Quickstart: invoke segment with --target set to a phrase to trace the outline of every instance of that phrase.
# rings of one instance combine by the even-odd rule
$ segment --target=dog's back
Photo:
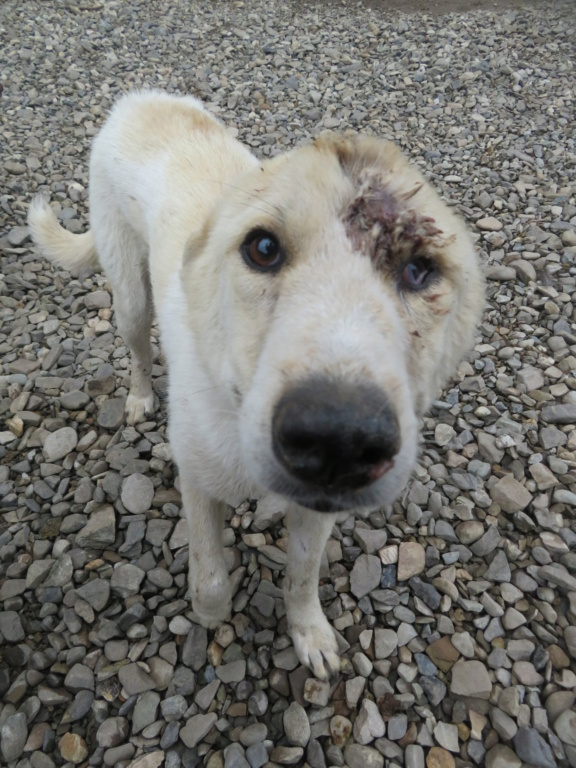
[[[66,269],[96,267],[99,262],[113,286],[117,324],[132,353],[132,383],[126,406],[129,422],[134,424],[154,409],[150,377],[152,356],[149,338],[153,306],[160,310],[170,278],[180,269],[187,241],[200,232],[216,202],[233,182],[235,176],[257,165],[257,160],[217,119],[209,115],[196,98],[174,96],[156,91],[132,92],[119,100],[93,143],[90,164],[90,230],[82,235],[72,234],[62,227],[46,201],[39,195],[29,209],[29,225],[33,239],[48,258]]]

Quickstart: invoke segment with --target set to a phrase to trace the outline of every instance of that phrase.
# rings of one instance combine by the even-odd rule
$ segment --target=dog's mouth
[[[311,511],[321,513],[325,513],[346,512],[356,508],[355,504],[348,505],[340,499],[334,499],[326,496],[313,499],[302,499],[294,498],[293,500],[300,506]]]
[[[378,482],[354,490],[332,487],[321,487],[294,482],[285,475],[276,476],[275,481],[265,483],[267,490],[282,497],[288,501],[301,507],[317,513],[356,512],[363,509],[373,509],[380,506],[383,502],[381,489]]]
[[[369,491],[371,485],[381,478],[394,467],[394,460],[383,463],[365,476],[369,478],[368,482],[363,482],[357,486],[355,476],[343,476],[335,479],[334,483],[319,487],[312,484],[303,494],[297,493],[291,498],[301,506],[319,512],[338,512],[358,508],[360,499],[367,499],[365,491]]]

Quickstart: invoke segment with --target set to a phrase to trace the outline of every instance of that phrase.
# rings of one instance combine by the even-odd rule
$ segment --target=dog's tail
[[[28,221],[31,237],[41,251],[43,255],[56,264],[67,270],[77,269],[96,268],[99,263],[93,235],[90,230],[82,234],[74,234],[69,232],[60,225],[56,216],[43,196],[40,194],[35,196],[29,208],[28,215]]]

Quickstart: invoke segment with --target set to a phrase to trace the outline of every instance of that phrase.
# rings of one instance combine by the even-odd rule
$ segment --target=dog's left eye
[[[241,252],[244,259],[248,266],[259,271],[276,271],[281,267],[284,261],[284,254],[275,235],[264,230],[257,230],[250,233],[245,240],[241,247]]]
[[[416,291],[425,289],[438,275],[438,271],[435,263],[431,259],[424,257],[416,257],[404,266],[401,275],[401,287],[407,290]]]

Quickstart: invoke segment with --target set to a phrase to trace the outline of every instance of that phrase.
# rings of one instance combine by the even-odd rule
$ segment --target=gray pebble
[[[154,496],[154,487],[150,478],[141,474],[137,473],[127,477],[122,486],[121,499],[123,504],[127,510],[133,514],[141,514],[149,510]]]
[[[115,747],[125,742],[129,732],[129,724],[125,717],[112,717],[107,719],[100,725],[96,734],[96,740],[99,746],[104,748]]]
[[[144,571],[136,566],[131,564],[121,564],[113,571],[110,583],[111,588],[114,592],[122,597],[126,597],[138,594],[142,582],[146,575]]]
[[[74,664],[74,665],[67,674],[64,681],[64,684],[67,689],[73,691],[77,691],[83,689],[94,691],[94,674],[92,670],[83,664]]]
[[[236,683],[244,679],[246,672],[246,661],[242,659],[241,660],[235,661],[217,668],[216,673],[218,677],[222,682],[227,684],[232,683]]]
[[[380,585],[382,566],[379,558],[373,555],[360,555],[356,560],[350,576],[350,587],[352,592],[357,598],[361,598]]]
[[[268,761],[268,751],[262,742],[258,742],[248,747],[246,750],[245,756],[251,768],[262,768]]]
[[[556,761],[549,746],[535,729],[527,727],[523,727],[518,730],[514,739],[514,749],[518,757],[524,761],[540,768],[555,768]]]
[[[91,549],[103,549],[114,543],[116,536],[116,521],[113,507],[107,505],[99,509],[95,510],[91,515],[87,523],[76,535],[76,546]]]
[[[25,635],[21,619],[18,613],[14,611],[5,611],[0,613],[0,634],[3,638],[5,642],[16,643],[20,642],[25,639]]]
[[[348,768],[383,768],[384,764],[384,757],[377,751],[371,747],[354,744],[349,744],[344,751],[344,755]]]
[[[160,695],[153,691],[146,691],[138,696],[132,715],[132,732],[136,734],[142,731],[147,726],[155,721],[160,701]]]
[[[248,711],[253,715],[260,717],[266,713],[269,703],[268,697],[263,690],[257,690],[248,698]]]
[[[2,754],[7,764],[17,760],[23,753],[28,734],[27,722],[24,713],[15,713],[7,718],[2,725],[0,729],[0,733],[1,741],[0,746]]]
[[[187,721],[185,725],[180,731],[180,737],[187,747],[192,748],[196,746],[210,731],[218,719],[216,713],[211,713],[204,715],[200,714],[192,717]]]
[[[64,427],[51,433],[47,436],[43,446],[43,451],[44,457],[47,462],[56,462],[63,458],[76,448],[78,441],[77,433],[72,427]]]
[[[124,398],[112,398],[103,402],[100,408],[97,420],[98,426],[110,430],[114,430],[121,426],[124,422],[125,402]]]
[[[306,712],[302,706],[296,702],[292,702],[288,708],[284,711],[283,718],[284,730],[289,743],[305,747],[310,738],[310,724]]]

